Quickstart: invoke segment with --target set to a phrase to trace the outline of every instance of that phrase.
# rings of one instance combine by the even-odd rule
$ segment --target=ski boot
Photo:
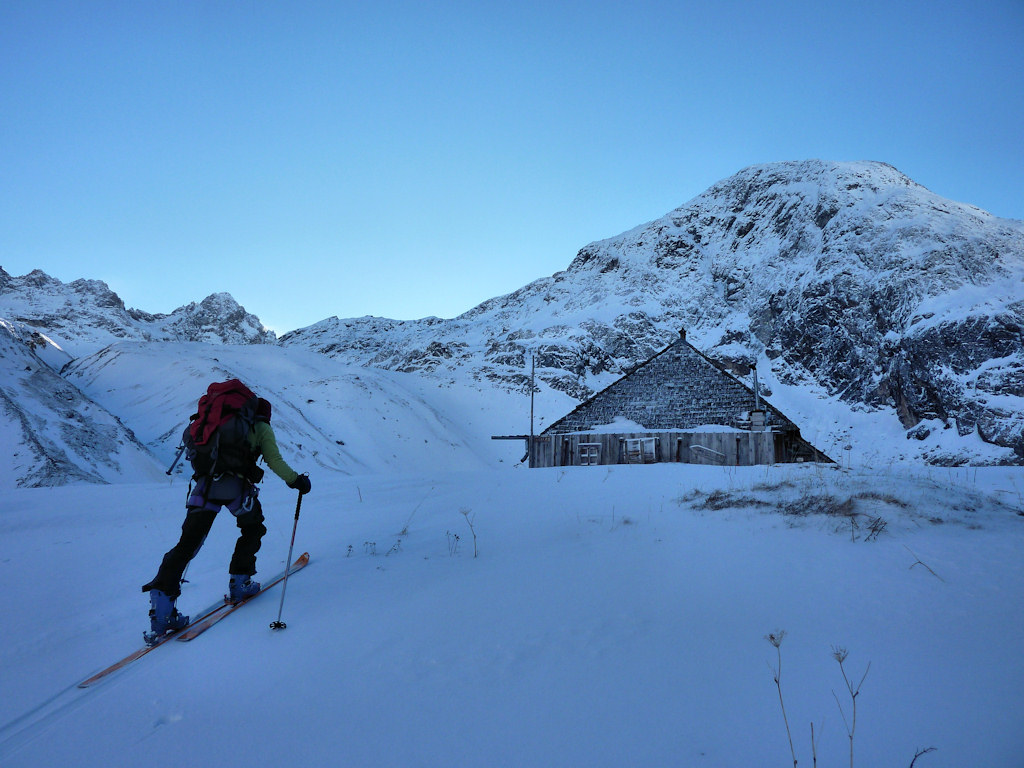
[[[226,597],[226,601],[230,603],[237,603],[250,597],[258,593],[261,589],[260,583],[252,580],[251,575],[245,574],[231,574],[229,582],[229,593]]]
[[[170,597],[160,589],[150,589],[151,608],[149,612],[151,623],[151,630],[144,633],[144,640],[149,645],[155,645],[162,636],[169,632],[177,631],[187,626],[190,618],[182,615],[175,607],[176,597]]]

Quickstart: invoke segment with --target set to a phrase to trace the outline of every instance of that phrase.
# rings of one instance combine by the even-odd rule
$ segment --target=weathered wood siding
[[[581,433],[541,435],[534,438],[531,467],[577,466],[583,464],[613,465],[626,463],[669,462],[728,465],[772,464],[776,461],[776,433],[770,431],[752,432],[673,432],[614,434],[604,433]],[[633,443],[629,441],[648,441],[646,445]],[[632,446],[642,449],[631,452],[627,449]],[[653,447],[653,454],[643,449]]]

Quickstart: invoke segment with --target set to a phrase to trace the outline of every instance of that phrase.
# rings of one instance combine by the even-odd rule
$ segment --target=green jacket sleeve
[[[270,424],[261,421],[256,423],[252,433],[255,444],[254,446],[258,453],[262,455],[269,468],[287,484],[293,483],[299,474],[288,465],[282,457],[276,441],[276,438]]]

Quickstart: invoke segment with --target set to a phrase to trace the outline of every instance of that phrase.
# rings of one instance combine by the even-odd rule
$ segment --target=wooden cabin
[[[583,466],[671,462],[730,465],[772,464],[778,462],[821,461],[831,463],[831,459],[802,438],[797,425],[722,367],[688,343],[682,330],[679,339],[533,437],[518,435],[527,441],[529,467]]]

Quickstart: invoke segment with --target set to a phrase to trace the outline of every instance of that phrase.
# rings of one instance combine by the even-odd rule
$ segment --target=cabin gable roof
[[[708,425],[737,426],[743,414],[755,410],[755,396],[753,391],[718,364],[689,344],[682,334],[677,340],[618,380],[579,405],[567,415],[547,427],[541,434],[563,434],[589,431],[612,424],[616,419],[624,419],[643,426],[647,430],[686,430]],[[761,398],[760,407],[766,411],[767,424],[785,430],[798,431],[794,423]]]

